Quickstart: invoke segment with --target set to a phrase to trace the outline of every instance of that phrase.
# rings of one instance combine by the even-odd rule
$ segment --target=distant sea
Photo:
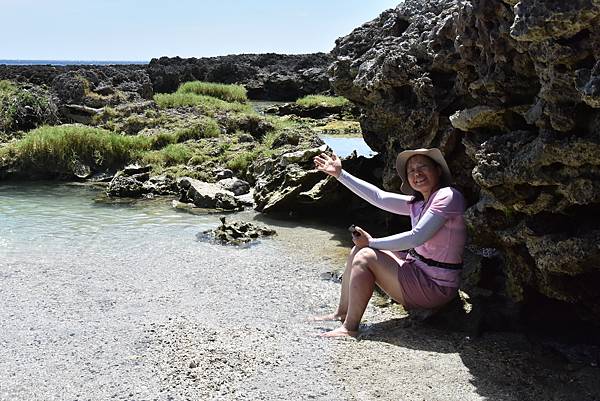
[[[110,65],[117,64],[121,65],[132,64],[148,64],[148,61],[113,61],[85,60],[6,60],[0,59],[0,65],[4,64],[7,65],[57,65],[61,66],[68,65]]]

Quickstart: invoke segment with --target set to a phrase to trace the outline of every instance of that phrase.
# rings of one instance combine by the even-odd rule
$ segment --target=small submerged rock
[[[247,244],[261,237],[266,237],[275,235],[276,231],[265,226],[259,226],[249,222],[239,221],[227,224],[225,216],[220,218],[222,224],[217,228],[213,230],[208,230],[198,234],[198,239],[210,239],[224,245],[240,245]]]

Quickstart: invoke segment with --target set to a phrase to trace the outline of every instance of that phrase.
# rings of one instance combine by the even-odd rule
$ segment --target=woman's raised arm
[[[353,176],[347,172],[342,170],[341,161],[334,153],[331,157],[325,154],[321,154],[313,159],[317,169],[335,177],[345,186],[357,195],[374,205],[384,210],[397,214],[406,215],[410,215],[410,207],[408,203],[413,197],[396,193],[384,191],[365,181]]]

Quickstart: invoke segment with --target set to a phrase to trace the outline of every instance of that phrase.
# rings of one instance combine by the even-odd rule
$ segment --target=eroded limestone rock
[[[494,273],[504,284],[493,290],[511,296],[527,308],[556,302],[585,320],[600,322],[600,293],[590,290],[600,285],[600,261],[597,242],[600,220],[594,217],[600,208],[600,103],[598,78],[600,69],[600,5],[597,1],[487,0],[458,1],[452,0],[407,0],[395,9],[387,11],[336,42],[332,82],[337,94],[345,96],[362,108],[361,125],[366,142],[383,156],[385,164],[383,183],[388,189],[397,190],[399,183],[395,176],[395,156],[404,149],[437,146],[445,154],[457,182],[472,205],[466,215],[473,247],[495,248],[503,261],[497,271],[490,274],[488,257],[480,262],[481,278]]]
[[[231,223],[226,222],[226,217],[220,217],[221,223],[222,223],[217,229],[204,231],[199,237],[201,239],[212,239],[217,242],[224,245],[240,245],[247,244],[260,238],[276,235],[276,231],[265,226],[258,225],[248,222],[238,221]]]
[[[180,202],[192,203],[196,206],[202,208],[211,208],[231,211],[243,209],[243,205],[235,198],[234,193],[225,189],[218,184],[204,182],[187,177],[184,177],[178,180],[181,195]]]
[[[130,197],[137,198],[145,196],[150,198],[154,195],[169,195],[176,194],[178,190],[177,184],[174,179],[168,176],[151,176],[151,166],[142,166],[137,164],[133,164],[127,166],[112,177],[106,191],[108,196],[119,197]],[[100,175],[96,181],[102,180],[103,175]]]

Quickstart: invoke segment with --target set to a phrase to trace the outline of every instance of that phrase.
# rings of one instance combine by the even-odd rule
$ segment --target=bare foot
[[[310,321],[316,321],[314,322],[321,321],[342,321],[342,323],[345,319],[345,315],[340,315],[333,313],[331,314],[323,315],[319,316],[315,316],[308,319]]]
[[[336,338],[343,337],[341,338],[346,338],[350,337],[354,338],[358,335],[358,331],[351,331],[347,329],[343,326],[340,327],[331,331],[325,332],[318,335],[319,337]]]

